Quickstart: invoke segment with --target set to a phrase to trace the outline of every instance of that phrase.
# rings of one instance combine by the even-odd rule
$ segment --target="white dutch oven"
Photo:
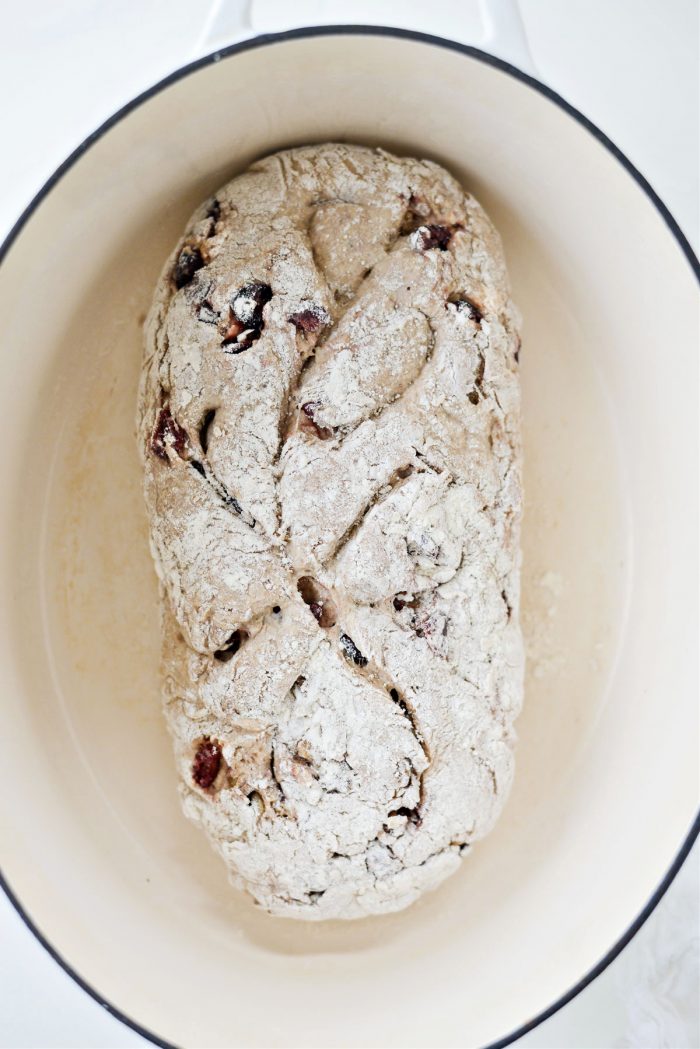
[[[64,164],[12,231],[0,273],[3,440],[0,797],[1,858],[8,891],[30,927],[87,990],[156,1043],[195,1046],[501,1046],[554,1010],[598,973],[631,937],[667,887],[693,840],[698,788],[695,667],[697,296],[693,256],[671,217],[637,172],[595,128],[543,85],[482,52],[415,33],[347,28],[306,30],[248,40],[180,71],[114,117]],[[156,587],[147,549],[133,422],[143,316],[159,269],[195,204],[259,155],[289,145],[340,139],[376,144],[443,162],[482,200],[502,233],[524,325],[522,366],[527,463],[523,615],[530,659],[514,791],[501,823],[448,883],[405,913],[358,923],[315,926],[269,919],[228,886],[221,863],[179,811],[170,746],[158,708]]]

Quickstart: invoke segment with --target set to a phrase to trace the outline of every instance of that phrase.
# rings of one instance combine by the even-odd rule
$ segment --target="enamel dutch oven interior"
[[[8,252],[0,277],[4,469],[2,519],[0,816],[3,874],[38,930],[94,992],[158,1038],[186,1046],[467,1046],[497,1041],[547,1008],[594,967],[633,923],[666,875],[692,824],[697,802],[697,734],[694,679],[696,288],[690,265],[659,210],[611,152],[562,106],[484,57],[409,35],[306,31],[248,46],[202,65],[142,100],[77,158],[32,213]],[[402,914],[348,924],[312,925],[269,919],[228,886],[222,865],[179,809],[170,744],[159,712],[157,589],[148,551],[133,422],[143,319],[159,269],[194,206],[262,153],[326,139],[369,143],[443,162],[480,199],[502,233],[524,328],[522,357],[526,472],[522,614],[529,660],[515,787],[501,823],[442,888]]]

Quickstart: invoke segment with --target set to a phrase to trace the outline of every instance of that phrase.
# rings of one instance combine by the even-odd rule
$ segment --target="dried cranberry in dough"
[[[221,749],[216,742],[207,739],[200,744],[195,754],[192,767],[192,777],[197,786],[203,789],[209,789],[214,783],[219,772],[221,764]]]

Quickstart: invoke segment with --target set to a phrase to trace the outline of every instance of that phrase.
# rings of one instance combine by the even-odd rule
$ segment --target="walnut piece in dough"
[[[185,812],[202,826],[238,884],[271,914],[307,919],[354,918],[403,908],[446,877],[498,818],[513,776],[514,721],[522,699],[523,654],[518,620],[521,492],[517,313],[511,302],[500,240],[480,206],[439,165],[355,146],[329,144],[281,152],[256,163],[197,211],[162,273],[147,324],[138,421],[153,555],[162,587],[164,711],[174,740]]]

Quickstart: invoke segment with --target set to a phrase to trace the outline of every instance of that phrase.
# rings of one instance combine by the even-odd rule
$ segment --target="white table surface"
[[[0,238],[62,159],[121,104],[193,56],[210,0],[0,0],[0,140],[5,144],[0,165]],[[519,0],[538,75],[588,116],[613,139],[658,191],[698,253],[699,61],[700,8],[696,0]],[[601,977],[555,1016],[519,1042],[519,1046],[557,1049],[627,1047],[698,1049],[700,1041],[699,917],[700,853],[697,845],[671,888],[641,932]],[[98,1006],[57,966],[24,926],[7,899],[0,893],[0,1048],[135,1047],[149,1044]],[[328,22],[382,23],[407,26],[459,39],[468,23],[458,17],[461,0],[315,0],[279,3],[256,0],[257,17],[266,23],[276,8],[299,25]]]

